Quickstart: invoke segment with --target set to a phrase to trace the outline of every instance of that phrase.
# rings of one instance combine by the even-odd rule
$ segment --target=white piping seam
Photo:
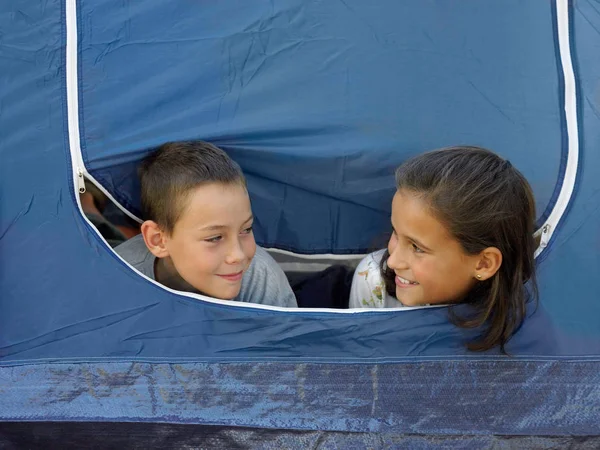
[[[98,189],[118,207],[122,212],[135,221],[141,224],[143,220],[139,218],[124,207],[117,201],[109,191],[90,174],[85,167],[83,168],[84,177],[94,184],[97,189]]]
[[[556,202],[549,216],[541,229],[541,243],[535,253],[536,259],[543,253],[565,212],[571,199],[576,181],[579,158],[579,140],[577,116],[577,103],[575,77],[571,55],[569,21],[569,11],[568,0],[556,0],[558,42],[564,78],[564,104],[568,141],[568,151],[565,172],[560,192]]]
[[[76,190],[77,205],[81,208],[78,189],[81,177],[85,177],[110,199],[122,212],[140,224],[142,220],[122,206],[107,189],[88,172],[83,161],[80,142],[79,118],[78,107],[77,40],[77,23],[76,0],[66,0],[67,52],[66,61],[68,119],[68,126],[70,149],[73,171],[73,177]],[[320,259],[344,260],[363,259],[367,254],[355,255],[323,254],[301,254],[275,248],[267,248],[266,250],[307,260]]]
[[[67,115],[69,142],[69,147],[71,158],[73,179],[75,190],[75,197],[80,210],[81,208],[79,195],[83,185],[83,164],[80,147],[80,139],[78,109],[78,95],[77,82],[78,78],[77,69],[77,13],[75,0],[66,0],[65,18],[66,24],[66,73]],[[69,82],[74,79],[74,86]]]
[[[327,259],[348,261],[349,260],[358,260],[363,258],[367,256],[367,254],[353,254],[349,255],[333,254],[301,254],[290,251],[280,249],[276,248],[266,248],[264,249],[270,252],[277,253],[295,257],[300,259],[315,260]]]
[[[408,311],[436,307],[443,307],[442,305],[405,308],[376,309],[372,308],[345,310],[326,308],[290,308],[241,302],[212,298],[202,295],[173,290],[163,285],[141,273],[114,251],[88,218],[84,214],[79,197],[80,177],[86,173],[81,153],[78,105],[78,84],[77,61],[78,54],[77,45],[77,5],[76,0],[65,0],[66,11],[65,15],[66,25],[66,76],[67,110],[69,145],[72,167],[72,174],[74,182],[74,193],[78,210],[82,217],[110,251],[139,276],[162,289],[169,292],[192,299],[237,308],[244,308],[285,312],[293,314],[300,314],[313,312],[345,314],[378,313],[385,313],[393,311]],[[86,174],[94,183],[106,193],[92,177]]]
[[[556,14],[559,49],[563,71],[564,81],[564,91],[565,115],[568,139],[567,160],[563,182],[559,195],[551,212],[544,224],[535,232],[534,236],[541,235],[540,244],[535,252],[535,258],[539,257],[544,251],[552,237],[570,201],[576,180],[579,155],[579,139],[578,135],[576,86],[570,48],[570,40],[568,0],[556,0]],[[78,94],[77,89],[67,89],[69,116],[69,134],[73,141],[71,147],[75,146],[76,150],[77,164],[73,164],[74,180],[83,175],[87,178],[113,202],[121,211],[134,220],[141,223],[142,220],[123,207],[103,186],[88,173],[81,156],[79,136],[78,107]],[[67,0],[67,29],[71,20],[75,22],[70,25],[75,31],[75,40],[67,46],[67,80],[73,75],[77,80],[77,64],[76,11],[75,0]],[[364,258],[367,254],[353,255],[325,254],[302,254],[275,248],[265,248],[269,251],[308,260],[319,259],[345,260],[360,259]],[[74,53],[74,57],[69,58],[69,47]],[[69,4],[73,4],[73,9],[69,8]],[[67,30],[67,42],[70,34]],[[70,130],[76,130],[76,135]]]
[[[77,66],[78,62],[77,19],[77,7],[76,0],[66,0],[66,9],[65,13],[66,25],[66,73],[68,132],[69,136],[69,143],[77,202],[81,208],[79,194],[84,192],[84,178],[88,179],[102,192],[122,211],[128,216],[134,220],[141,223],[141,220],[125,208],[96,180],[88,172],[84,163],[81,148],[79,122],[78,79]]]
[[[169,292],[190,298],[223,305],[235,307],[281,311],[292,313],[317,312],[328,312],[340,314],[356,314],[374,312],[408,311],[442,306],[428,306],[405,308],[387,308],[383,309],[373,308],[349,309],[344,310],[325,308],[287,308],[274,306],[215,299],[201,295],[173,290],[142,274],[115,252],[83,213],[78,190],[78,178],[85,175],[122,210],[136,221],[141,220],[120,205],[86,170],[81,153],[78,105],[77,38],[77,9],[76,0],[66,0],[66,81],[69,148],[71,157],[76,203],[83,218],[112,252],[126,265],[148,281]],[[568,20],[568,0],[556,0],[559,47],[564,76],[565,98],[565,113],[568,136],[568,156],[564,180],[556,203],[542,229],[542,241],[547,244],[567,207],[573,192],[576,178],[579,153],[579,146],[576,101],[575,79],[570,50]],[[307,259],[359,259],[366,255],[337,255],[333,254],[315,255],[304,255],[278,249],[268,249],[268,250]],[[535,252],[536,258],[543,252],[546,246],[542,244]]]

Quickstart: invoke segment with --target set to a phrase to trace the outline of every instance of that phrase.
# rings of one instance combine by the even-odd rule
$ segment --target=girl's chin
[[[397,292],[396,294],[396,298],[401,305],[406,307],[410,307],[423,306],[420,302],[413,300],[408,295],[407,297],[406,292],[402,291],[403,292]]]

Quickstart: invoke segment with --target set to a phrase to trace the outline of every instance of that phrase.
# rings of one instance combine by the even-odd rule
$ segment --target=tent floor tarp
[[[242,427],[257,430],[276,429],[356,433],[381,433],[385,436],[423,435],[432,436],[492,435],[565,436],[597,436],[600,401],[600,374],[598,361],[505,359],[484,360],[442,360],[375,363],[249,362],[122,362],[17,364],[0,368],[1,404],[0,421],[92,423],[97,422],[123,422],[219,425],[232,429]],[[93,432],[93,428],[83,428],[82,433]]]
[[[390,433],[364,433],[242,428],[204,425],[187,425],[163,423],[59,422],[11,422],[0,424],[0,447],[7,450],[28,448],[95,449],[104,448],[131,449],[186,448],[211,449],[295,449],[406,448],[410,449],[459,447],[463,449],[497,448],[508,449],[600,449],[600,436],[529,436],[507,435],[429,435]]]

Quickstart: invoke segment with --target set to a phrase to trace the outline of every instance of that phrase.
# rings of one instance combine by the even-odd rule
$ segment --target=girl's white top
[[[380,267],[381,260],[386,250],[382,249],[366,256],[359,264],[356,269],[352,283],[349,304],[349,308],[399,308],[404,307],[401,302],[386,292],[384,280],[381,276]]]

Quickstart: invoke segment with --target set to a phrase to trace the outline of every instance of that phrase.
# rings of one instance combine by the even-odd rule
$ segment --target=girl
[[[370,254],[360,262],[353,278],[349,308],[378,308],[465,303],[471,305],[471,313],[466,317],[460,317],[450,308],[450,319],[458,326],[466,328],[484,327],[479,339],[466,345],[470,350],[483,351],[499,345],[503,353],[505,344],[520,326],[525,316],[525,304],[530,296],[524,285],[529,280],[533,299],[537,299],[534,257],[534,235],[535,206],[531,188],[523,175],[506,160],[487,150],[476,147],[452,147],[423,154],[405,162],[396,171],[397,191],[393,199],[391,221],[393,232],[386,249]]]

